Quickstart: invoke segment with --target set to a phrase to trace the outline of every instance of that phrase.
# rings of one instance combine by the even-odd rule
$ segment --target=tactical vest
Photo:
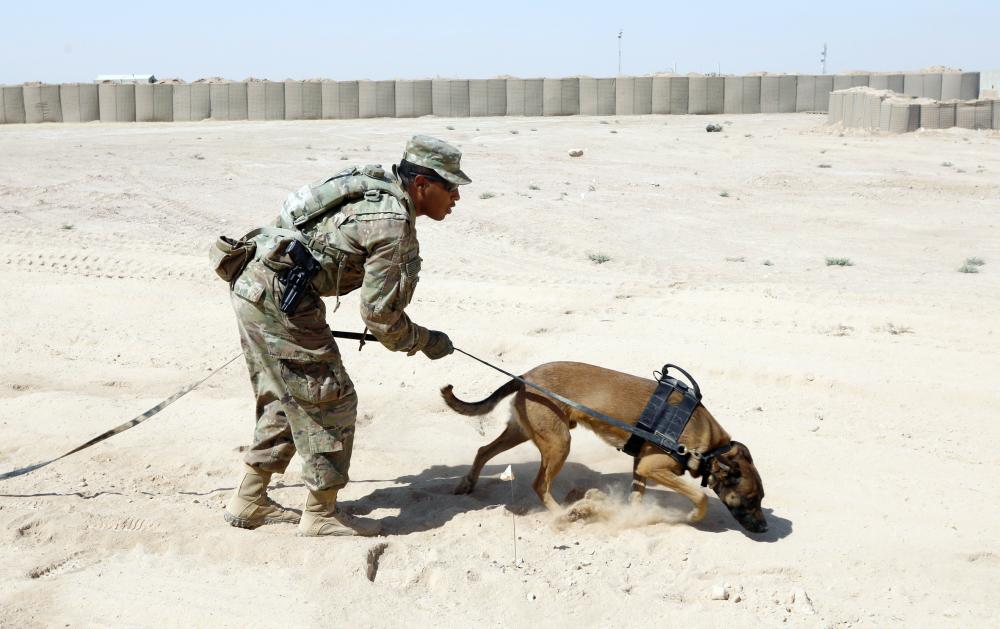
[[[332,211],[337,211],[344,205],[364,198],[375,202],[384,194],[389,194],[405,205],[405,192],[396,182],[386,176],[385,170],[380,165],[374,164],[361,167],[349,168],[325,180],[306,185],[289,195],[283,203],[279,216],[278,226],[287,229],[300,229],[311,221]]]

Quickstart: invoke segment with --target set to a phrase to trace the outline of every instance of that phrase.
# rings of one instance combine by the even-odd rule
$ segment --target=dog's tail
[[[512,379],[492,393],[488,398],[478,402],[467,402],[459,399],[454,395],[452,384],[442,387],[441,394],[446,404],[453,410],[460,414],[469,416],[482,415],[492,411],[499,402],[504,398],[519,390],[522,386],[520,382]]]

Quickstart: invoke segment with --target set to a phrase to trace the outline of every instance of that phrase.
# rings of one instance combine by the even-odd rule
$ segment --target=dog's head
[[[747,447],[741,443],[733,441],[730,449],[712,458],[709,464],[708,484],[734,517],[747,531],[761,534],[767,530],[767,524],[761,509],[761,503],[764,493],[761,479],[753,463],[752,457]]]

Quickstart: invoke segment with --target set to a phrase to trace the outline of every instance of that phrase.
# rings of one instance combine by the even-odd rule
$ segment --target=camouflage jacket
[[[404,311],[411,300],[417,283],[421,264],[415,226],[415,212],[409,196],[399,187],[400,199],[384,192],[342,205],[339,210],[332,210],[301,227],[301,231],[322,269],[313,280],[313,286],[320,296],[340,296],[360,289],[360,315],[368,328],[389,350],[413,353],[423,348],[428,340],[428,330],[412,322]],[[274,238],[270,246],[261,246],[265,256],[274,255]],[[386,180],[398,186],[399,182],[392,173],[386,173]],[[275,226],[288,228],[279,216]]]

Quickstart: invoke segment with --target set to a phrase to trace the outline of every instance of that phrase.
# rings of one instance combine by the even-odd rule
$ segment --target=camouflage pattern
[[[297,450],[303,460],[303,481],[312,490],[337,489],[347,484],[357,410],[357,397],[326,319],[326,307],[320,296],[338,296],[360,289],[360,307],[363,323],[390,350],[416,353],[429,342],[429,330],[412,322],[404,311],[412,298],[418,279],[421,262],[415,228],[415,214],[412,203],[392,173],[385,180],[396,185],[399,195],[378,191],[323,215],[301,229],[322,269],[313,280],[315,291],[303,298],[294,314],[286,315],[279,310],[282,288],[277,276],[292,265],[282,252],[290,239],[277,235],[258,235],[256,257],[232,285],[232,299],[256,401],[256,426],[253,443],[245,458],[246,463],[264,471],[282,473]]]
[[[471,179],[461,170],[461,151],[447,143],[441,140],[425,135],[415,135],[408,143],[404,152],[403,159],[413,164],[432,169],[446,180],[456,185],[462,185],[471,183]]]

